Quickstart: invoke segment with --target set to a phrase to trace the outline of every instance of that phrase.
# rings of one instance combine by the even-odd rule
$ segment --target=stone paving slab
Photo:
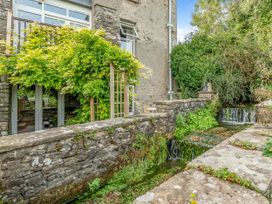
[[[243,133],[245,134],[239,134],[235,135],[228,140],[229,141],[234,142],[236,140],[243,142],[249,142],[255,146],[256,146],[258,150],[264,149],[263,148],[268,140],[271,139],[272,139],[272,137],[263,136],[259,136],[247,133]]]
[[[269,204],[268,200],[260,194],[250,190],[242,187],[236,184],[229,183],[211,176],[203,173],[197,170],[190,170],[183,172],[176,175],[165,182],[151,191],[142,196],[137,198],[134,202],[134,204],[186,204],[190,203],[191,195],[195,194],[195,199],[198,204],[265,204]]]
[[[257,186],[260,190],[264,192],[268,190],[269,185],[272,180],[272,158],[262,156],[262,152],[260,151],[247,150],[230,145],[229,142],[234,140],[238,138],[239,140],[255,142],[259,146],[263,146],[269,137],[266,136],[271,133],[272,129],[265,127],[258,126],[254,126],[236,134],[192,161],[188,164],[191,165],[198,166],[202,165],[209,166],[215,169],[228,168],[229,171],[234,172],[241,177],[249,180]]]
[[[213,169],[228,168],[229,171],[235,173],[241,177],[245,179],[249,180],[257,186],[260,190],[264,192],[267,190],[272,178],[272,159],[267,157],[262,156],[262,152],[258,151],[245,150],[231,145],[222,146],[220,145],[205,153],[196,159],[189,163],[189,165],[198,166],[203,166],[203,165],[212,167]]]
[[[270,200],[270,204],[272,203],[272,158],[264,157],[259,149],[262,149],[268,139],[272,139],[272,127],[256,125],[241,132],[236,134],[205,153],[188,164],[194,166],[208,166],[216,170],[223,168],[228,168],[229,171],[235,173],[242,178],[250,181],[262,191],[267,198],[260,194],[233,183],[226,182],[222,180],[209,175],[207,175],[197,170],[188,170],[173,177],[156,188],[135,200],[134,204],[147,204],[152,203],[157,204],[188,204],[192,193],[197,195],[196,200],[198,204],[264,204],[269,203],[268,199]],[[244,141],[248,141],[260,148],[257,150],[247,150],[231,145],[230,142],[236,140]]]

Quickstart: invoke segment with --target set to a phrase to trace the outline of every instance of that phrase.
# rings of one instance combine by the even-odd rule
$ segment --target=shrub
[[[185,116],[183,115],[179,115],[177,116],[176,125],[175,137],[180,140],[184,138],[185,136],[194,131],[202,130],[206,130],[219,125],[218,124],[216,117],[217,111],[218,105],[219,107],[218,101],[213,101],[213,102],[209,104],[205,107],[201,109],[195,110],[197,111],[192,112]]]

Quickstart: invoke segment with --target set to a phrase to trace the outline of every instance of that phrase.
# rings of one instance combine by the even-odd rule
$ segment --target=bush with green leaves
[[[209,104],[205,107],[189,113],[186,115],[181,115],[181,114],[177,116],[176,123],[175,138],[179,140],[180,140],[184,139],[187,135],[194,131],[206,130],[214,127],[218,126],[218,122],[216,118],[218,106],[218,101],[216,100]]]
[[[32,25],[31,29],[27,30],[27,38],[18,54],[11,50],[11,56],[6,56],[2,53],[0,56],[0,75],[8,75],[10,82],[14,85],[18,84],[24,87],[30,87],[34,85],[38,85],[48,89],[52,89],[61,90],[62,93],[76,96],[81,105],[80,109],[76,110],[77,116],[73,122],[85,122],[89,120],[89,106],[90,96],[99,100],[99,118],[107,118],[109,115],[109,92],[110,64],[113,64],[116,71],[125,72],[128,74],[128,80],[130,84],[138,84],[139,69],[143,66],[131,54],[123,50],[105,39],[105,34],[102,30],[76,29],[68,27],[52,27]]]
[[[214,88],[219,94],[220,99],[224,103],[233,105],[234,104],[254,102],[258,96],[255,90],[261,89],[271,92],[272,80],[272,54],[271,50],[272,28],[272,14],[271,9],[272,3],[268,0],[260,1],[256,0],[240,1],[228,0],[230,1],[218,0],[198,0],[193,18],[192,24],[197,27],[197,32],[191,34],[184,43],[179,45],[173,50],[172,56],[172,65],[173,73],[179,87],[184,97],[189,97],[196,96],[206,82],[211,82]]]

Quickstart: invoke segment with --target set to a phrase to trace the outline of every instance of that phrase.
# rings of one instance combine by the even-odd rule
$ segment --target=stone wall
[[[8,201],[12,203],[60,203],[74,198],[86,190],[88,182],[97,177],[106,179],[110,177],[115,170],[123,163],[122,157],[131,150],[132,144],[136,135],[142,133],[148,136],[152,136],[155,134],[171,134],[175,128],[175,115],[189,111],[204,105],[205,101],[196,99],[173,102],[164,102],[158,103],[165,113],[156,113],[131,118],[102,121],[72,126],[27,133],[4,137],[0,138],[0,198]]]
[[[6,135],[8,134],[9,120],[9,85],[7,81],[6,77],[0,77],[0,136]],[[12,0],[0,0],[0,40],[4,40],[6,35],[7,13],[7,9],[11,9]],[[0,48],[0,52],[3,52],[5,48],[1,47]]]
[[[107,7],[99,4],[95,4],[93,8],[93,21],[94,29],[103,29],[105,30],[107,34],[107,38],[115,43],[118,43],[119,35],[119,21],[116,9]]]
[[[156,108],[158,112],[160,112],[169,113],[172,117],[176,118],[177,114],[190,112],[190,111],[194,111],[196,108],[203,107],[209,99],[201,98],[198,98],[194,99],[187,99],[179,100],[167,101],[155,102]]]
[[[256,122],[260,124],[272,124],[272,99],[262,102],[261,103],[256,105]]]

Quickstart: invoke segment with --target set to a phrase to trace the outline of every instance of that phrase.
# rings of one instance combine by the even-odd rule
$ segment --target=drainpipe
[[[171,57],[170,57],[172,50],[172,30],[173,26],[172,21],[172,0],[169,0],[169,4],[168,2],[169,8],[169,12],[168,10],[169,14],[169,20],[167,25],[168,29],[169,43],[168,41],[169,51],[168,61],[169,71],[169,90],[168,92],[170,100],[173,100],[173,96],[172,83],[172,76],[171,61]]]

